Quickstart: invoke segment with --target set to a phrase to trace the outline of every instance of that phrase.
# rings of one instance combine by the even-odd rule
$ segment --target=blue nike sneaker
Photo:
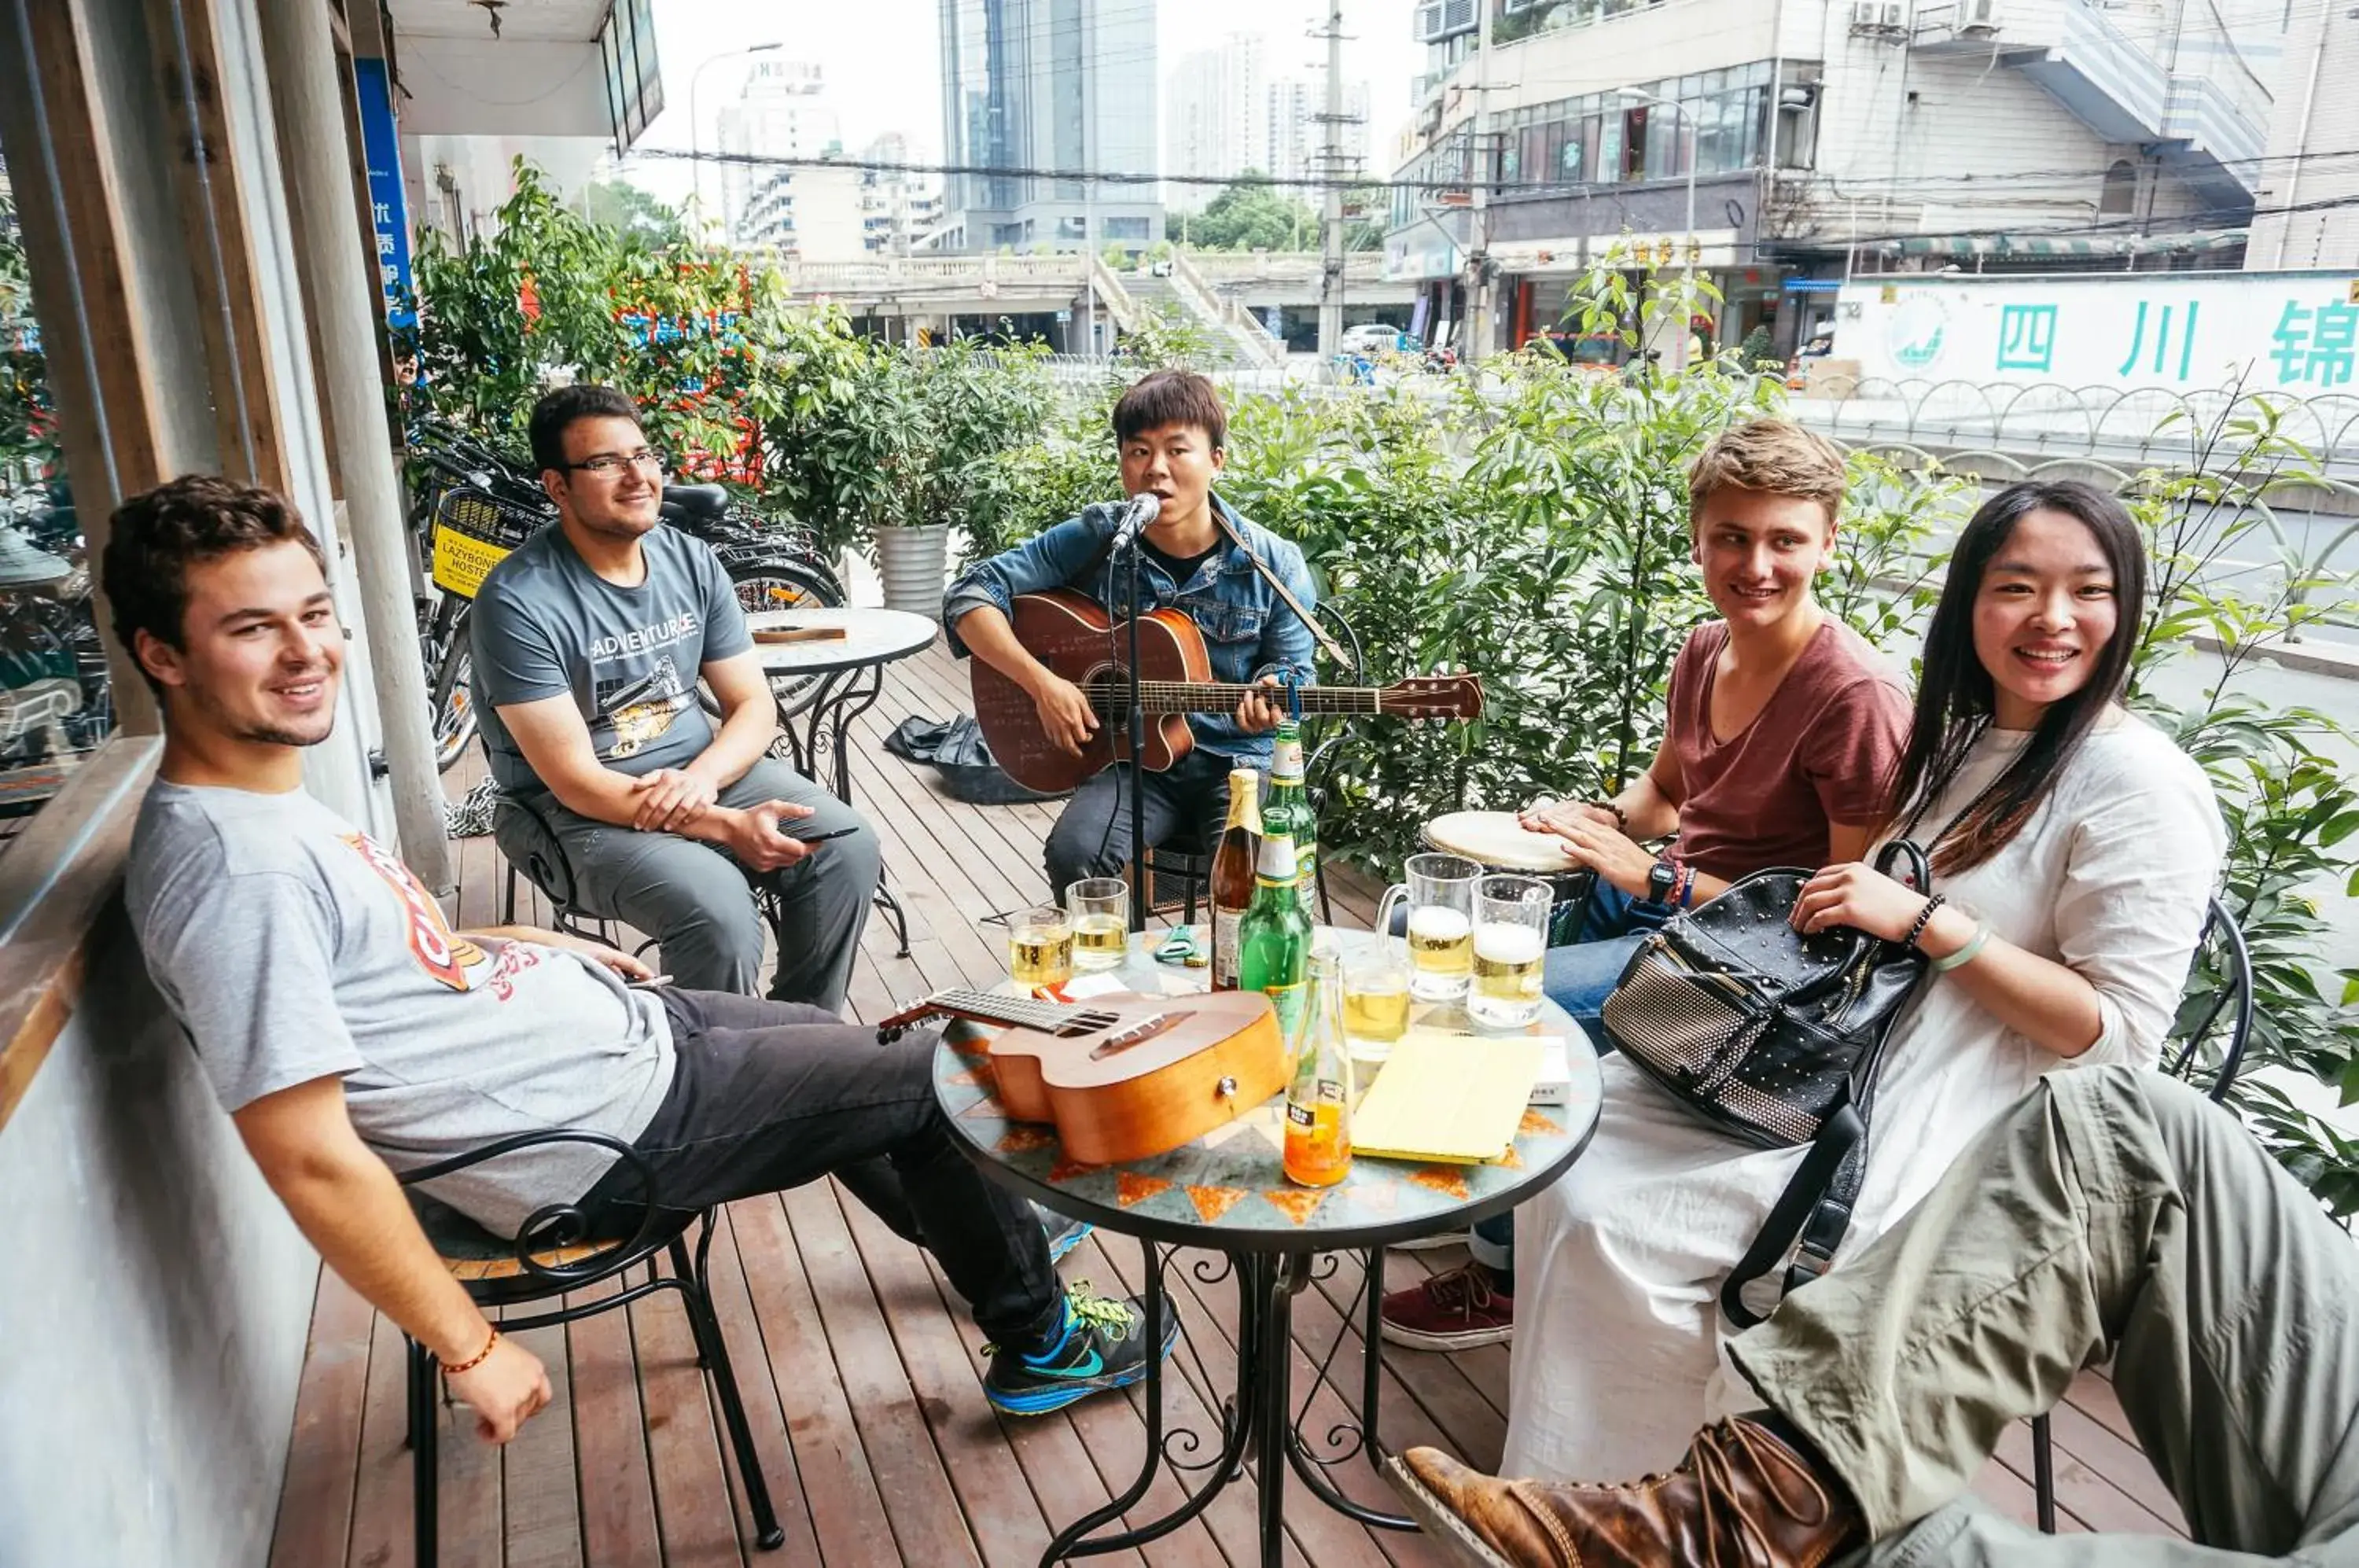
[[[1146,1313],[1135,1299],[1118,1300],[1093,1295],[1086,1282],[1077,1280],[1068,1289],[1060,1326],[1035,1350],[986,1346],[993,1358],[984,1384],[987,1402],[1003,1413],[1027,1416],[1046,1414],[1097,1393],[1137,1382],[1147,1375],[1150,1356],[1168,1357],[1177,1343],[1177,1315],[1167,1299],[1160,1346],[1150,1348],[1147,1343]]]

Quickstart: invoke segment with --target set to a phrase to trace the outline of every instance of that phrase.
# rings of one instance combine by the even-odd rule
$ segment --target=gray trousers
[[[1818,1445],[1864,1508],[1877,1542],[1850,1560],[1877,1564],[2208,1565],[2275,1561],[2313,1564],[2359,1562],[2359,1248],[2232,1116],[2176,1081],[2125,1066],[2059,1072],[1977,1138],[1919,1207],[1845,1266],[1792,1294],[1766,1323],[1730,1343],[1730,1355],[1757,1390]],[[2120,1403],[2157,1472],[2181,1505],[2195,1541],[2127,1536],[2043,1536],[1975,1504],[1967,1489],[2009,1423],[2054,1407],[2077,1371],[2111,1353]]]
[[[740,810],[777,799],[815,808],[815,815],[789,825],[806,834],[854,826],[853,835],[821,845],[796,866],[756,874],[717,847],[675,834],[638,831],[582,817],[543,795],[533,807],[549,825],[582,913],[623,920],[657,939],[663,968],[679,989],[756,995],[766,930],[748,885],[772,888],[780,900],[779,960],[767,996],[840,1012],[881,866],[875,833],[847,805],[779,759],[765,757],[718,796],[721,804]],[[530,813],[507,804],[495,816],[495,833],[503,854],[519,867],[550,848]]]

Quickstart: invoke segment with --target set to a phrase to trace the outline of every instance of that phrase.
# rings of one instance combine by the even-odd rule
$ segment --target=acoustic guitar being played
[[[1016,681],[979,659],[971,666],[975,716],[998,766],[1020,785],[1050,794],[1071,789],[1127,754],[1128,626],[1081,593],[1060,589],[1015,596],[1009,619],[1016,640],[1034,659],[1083,691],[1100,723],[1077,757],[1056,745],[1042,728],[1034,700]],[[1142,705],[1148,717],[1141,765],[1150,771],[1167,771],[1193,747],[1186,713],[1230,713],[1248,692],[1272,693],[1261,687],[1213,681],[1201,634],[1184,612],[1169,606],[1149,611],[1137,622]],[[1407,679],[1381,688],[1307,686],[1299,691],[1304,714],[1382,713],[1412,718],[1471,719],[1481,715],[1484,699],[1479,677],[1457,674]]]

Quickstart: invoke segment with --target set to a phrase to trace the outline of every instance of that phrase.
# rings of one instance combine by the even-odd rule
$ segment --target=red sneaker
[[[1495,1288],[1492,1274],[1482,1265],[1471,1260],[1457,1269],[1430,1277],[1419,1285],[1386,1294],[1380,1305],[1380,1332],[1386,1341],[1410,1348],[1436,1351],[1453,1351],[1508,1342],[1513,1334],[1513,1298]]]

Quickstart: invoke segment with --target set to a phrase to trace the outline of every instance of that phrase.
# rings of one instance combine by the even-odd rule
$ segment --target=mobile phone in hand
[[[782,831],[782,835],[794,838],[807,844],[816,844],[847,837],[859,831],[857,824],[808,835]]]
[[[625,980],[626,988],[638,989],[646,989],[672,985],[675,977],[669,974],[656,974],[642,979]]]

